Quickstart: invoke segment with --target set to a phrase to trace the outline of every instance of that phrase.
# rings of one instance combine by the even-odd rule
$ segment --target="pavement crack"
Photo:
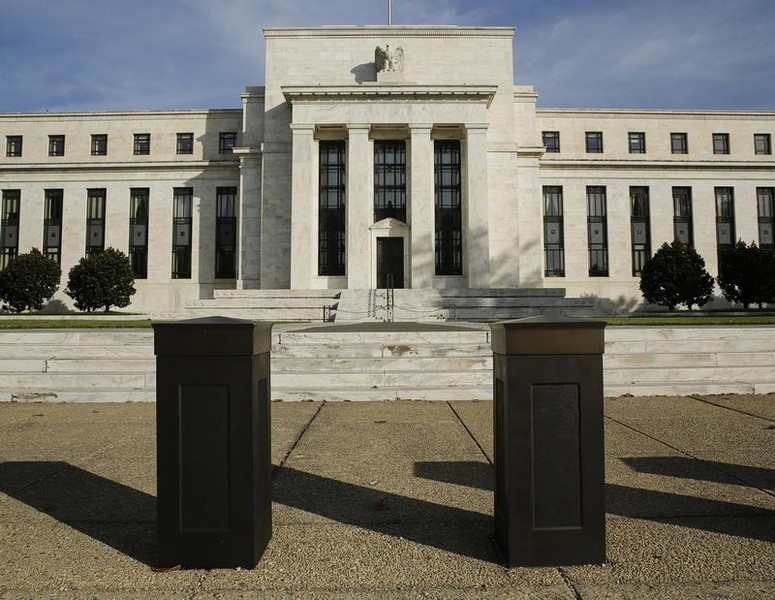
[[[755,489],[768,495],[775,498],[775,493],[743,478],[728,470],[722,468],[715,463],[694,455],[636,428],[610,416],[606,416],[605,418],[641,435],[645,436],[651,440],[663,445],[684,456],[693,459],[715,471],[723,474],[750,488]]]
[[[765,421],[769,423],[775,423],[775,420],[770,419],[747,411],[731,407],[713,402],[705,398],[695,395],[688,395],[689,399],[690,398],[715,407],[724,409],[741,414],[755,418]]]
[[[279,464],[274,466],[272,472],[272,476],[274,477],[278,470],[282,468],[309,428],[318,416],[326,402],[325,400],[324,400],[304,427],[296,439],[291,447],[282,459],[280,460]]]
[[[491,466],[493,466],[493,462],[485,450],[465,423],[459,414],[448,400],[446,403],[457,419],[479,449],[482,454]]]
[[[557,570],[566,585],[574,595],[575,600],[582,600],[582,596],[579,590],[575,584],[567,573],[564,568],[557,568]]]

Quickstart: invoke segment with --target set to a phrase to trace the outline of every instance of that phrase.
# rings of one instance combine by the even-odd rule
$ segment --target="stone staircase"
[[[605,392],[608,397],[629,394],[638,396],[650,395],[716,394],[737,393],[743,394],[775,392],[775,326],[746,327],[738,326],[684,326],[677,327],[607,327],[604,362]]]
[[[481,289],[448,289],[440,290],[443,305],[452,320],[472,321],[517,319],[533,316],[560,316],[576,318],[593,316],[599,313],[596,298],[567,298],[563,288],[485,288]]]
[[[492,398],[492,358],[489,326],[469,323],[368,323],[302,325],[296,324],[274,325],[272,351],[272,400],[384,400],[401,398],[439,400]],[[607,327],[604,361],[605,395],[665,395],[775,392],[775,326],[744,327],[683,327]],[[152,330],[0,330],[0,401],[98,402],[154,401],[156,380]]]
[[[575,317],[587,317],[598,313],[595,298],[565,298],[565,289],[495,288],[452,290],[453,289],[394,289],[392,305],[386,289],[296,290],[215,290],[213,298],[194,301],[181,310],[152,313],[152,318],[159,320],[182,319],[206,316],[221,316],[253,320],[265,320],[277,322],[318,322],[329,321],[341,323],[380,321],[410,322],[435,321],[489,321],[521,318],[540,315]]]
[[[337,323],[368,322],[368,321],[385,322],[393,321],[400,322],[443,321],[448,318],[448,311],[444,308],[440,291],[433,289],[396,289],[392,291],[393,301],[391,305],[388,289],[368,289],[354,290],[341,290],[339,302],[332,313],[332,320]]]
[[[182,310],[153,312],[150,317],[155,320],[172,320],[187,319],[208,316],[220,316],[250,320],[258,320],[278,322],[323,322],[324,315],[328,315],[330,310],[336,310],[342,290],[290,290],[284,289],[262,290],[214,290],[214,298],[191,301]]]
[[[149,330],[117,330],[59,329],[55,330],[0,330],[0,401],[93,402],[155,401],[156,372],[153,345],[153,332]]]
[[[392,323],[328,324],[312,327],[291,328],[280,331],[274,340],[272,350],[272,398],[285,400],[390,400],[397,399],[430,400],[492,399],[492,357],[489,326],[467,324],[418,323]]]

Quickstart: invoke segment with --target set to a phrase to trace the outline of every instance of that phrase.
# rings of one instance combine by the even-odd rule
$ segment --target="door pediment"
[[[371,225],[369,229],[373,231],[386,232],[393,232],[398,235],[409,231],[409,226],[405,223],[392,217],[388,217],[377,222]]]

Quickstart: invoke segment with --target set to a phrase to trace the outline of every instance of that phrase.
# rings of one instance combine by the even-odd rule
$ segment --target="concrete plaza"
[[[575,567],[507,569],[493,539],[492,403],[488,402],[314,402],[272,403],[273,537],[259,565],[253,570],[222,569],[158,572],[156,560],[155,405],[148,403],[81,404],[1,403],[0,414],[0,598],[144,598],[191,599],[271,597],[376,598],[432,597],[455,598],[775,598],[775,395],[681,397],[624,397],[606,399],[607,564]]]

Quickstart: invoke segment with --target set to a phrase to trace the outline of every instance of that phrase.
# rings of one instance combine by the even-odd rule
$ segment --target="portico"
[[[367,86],[314,87],[282,86],[292,113],[291,288],[366,288],[385,287],[384,272],[393,274],[393,287],[429,288],[440,285],[436,277],[447,279],[445,284],[464,287],[482,285],[488,266],[486,225],[487,205],[487,112],[495,93],[495,86],[405,86],[372,84]],[[344,208],[344,233],[336,242],[344,246],[336,250],[343,255],[344,273],[330,275],[321,265],[320,254],[331,223],[321,216],[321,207],[330,206],[322,175],[327,167],[320,162],[325,142],[339,142],[344,148],[340,191]],[[445,252],[435,217],[446,185],[459,187],[448,207],[460,211],[460,221],[454,225],[457,238],[449,241],[449,253],[456,255],[447,275],[439,274],[437,254]],[[449,142],[456,162],[445,172],[439,162],[440,150],[437,142]],[[477,231],[476,237],[463,234]]]
[[[246,129],[253,129],[249,121],[260,121],[264,149],[260,248],[244,248],[261,256],[258,261],[242,256],[241,264],[261,263],[259,287],[302,289],[445,288],[487,287],[502,284],[492,280],[491,256],[504,254],[490,243],[506,237],[499,233],[492,239],[490,210],[515,193],[514,174],[494,186],[499,197],[492,201],[489,183],[491,167],[515,149],[498,143],[499,138],[513,139],[512,28],[409,27],[325,28],[264,30],[267,43],[266,89],[261,89],[263,112],[244,100]],[[492,56],[487,69],[479,69],[477,48]],[[241,207],[251,205],[251,197],[242,197]]]

